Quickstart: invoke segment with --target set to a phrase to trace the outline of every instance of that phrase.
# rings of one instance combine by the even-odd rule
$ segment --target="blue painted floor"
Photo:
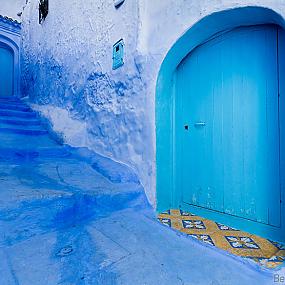
[[[272,272],[263,270],[252,262],[225,253],[168,228],[157,222],[154,212],[147,202],[143,190],[134,174],[124,166],[84,149],[77,149],[58,144],[45,130],[36,114],[20,101],[0,99],[0,250],[0,285],[77,285],[81,284],[100,285],[118,284],[129,285],[224,284],[261,284],[273,284]]]

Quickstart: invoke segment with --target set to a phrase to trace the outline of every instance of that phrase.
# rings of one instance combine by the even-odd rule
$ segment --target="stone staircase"
[[[125,182],[129,182],[139,184],[139,180],[132,170],[126,166],[116,163],[110,159],[102,156],[91,151],[86,148],[74,148],[59,141],[54,134],[49,133],[38,114],[31,109],[25,102],[17,98],[6,98],[0,97],[0,163],[8,163],[15,162],[16,164],[26,162],[31,163],[35,159],[56,159],[60,160],[64,158],[71,158],[88,162],[94,170],[100,173],[111,181],[116,183]]]
[[[32,110],[25,102],[17,98],[6,98],[0,97],[0,160],[8,160],[22,158],[28,158],[32,155],[38,155],[41,153],[46,153],[50,154],[55,153],[60,156],[67,152],[64,147],[54,140],[46,129],[37,113]]]

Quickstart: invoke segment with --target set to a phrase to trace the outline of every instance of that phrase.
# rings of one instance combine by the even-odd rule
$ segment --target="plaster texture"
[[[39,105],[38,110],[48,117],[56,130],[63,134],[64,140],[74,146],[85,146],[107,156],[127,164],[140,174],[141,181],[146,185],[146,189],[150,189],[150,178],[153,172],[151,160],[153,148],[147,125],[144,85],[140,77],[137,49],[139,6],[137,1],[127,1],[119,9],[115,9],[113,1],[53,1],[49,2],[49,15],[42,25],[38,25],[38,6],[37,1],[30,1],[25,8],[23,16],[23,54],[22,58],[23,74],[22,87],[23,96],[28,95],[33,103]],[[123,37],[125,44],[125,64],[120,69],[112,70],[112,45]],[[150,195],[150,199],[154,202],[154,195]]]
[[[20,21],[20,16],[18,16],[18,13],[21,13],[26,2],[26,0],[0,0],[0,14],[4,16],[10,17],[18,21]]]
[[[119,9],[115,9],[112,0],[84,1],[60,1],[50,0],[50,11],[46,20],[42,25],[38,24],[37,0],[29,0],[23,15],[23,56],[22,60],[23,72],[23,94],[29,96],[33,103],[39,105],[37,109],[50,120],[56,131],[62,134],[65,141],[74,146],[84,146],[128,165],[138,174],[151,205],[156,206],[156,136],[155,113],[156,84],[161,65],[168,52],[178,39],[199,20],[215,12],[239,7],[254,6],[268,7],[281,15],[285,16],[285,2],[280,0],[212,0],[190,1],[180,0],[126,1]],[[112,71],[112,45],[121,38],[125,40],[125,63],[123,67]],[[81,127],[77,128],[72,128],[73,125]]]
[[[51,138],[34,112],[21,102],[9,102],[0,102],[0,109],[7,111],[0,115],[0,178],[1,182],[0,201],[0,285],[71,285],[114,285],[119,284],[126,285],[143,284],[147,285],[210,284],[230,285],[273,284],[273,273],[283,275],[284,271],[270,272],[262,269],[252,262],[231,255],[168,228],[157,221],[155,215],[135,174],[127,167],[84,148],[76,148],[60,144]]]

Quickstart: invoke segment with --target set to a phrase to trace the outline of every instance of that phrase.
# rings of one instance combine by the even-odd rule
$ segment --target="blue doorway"
[[[280,79],[284,74],[281,65],[283,58],[280,52],[284,47],[284,32],[276,25],[258,25],[238,28],[216,35],[196,48],[187,55],[177,68],[174,80],[175,92],[173,117],[174,121],[173,135],[174,169],[174,200],[179,201],[180,208],[234,227],[280,241],[284,241],[284,214],[282,210],[283,180],[283,130],[281,120],[284,116],[283,103],[280,97],[281,83]]]
[[[1,46],[0,44],[0,97],[8,97],[13,96],[13,92],[14,92],[13,88],[14,82],[14,58],[13,51],[7,47],[5,46]]]

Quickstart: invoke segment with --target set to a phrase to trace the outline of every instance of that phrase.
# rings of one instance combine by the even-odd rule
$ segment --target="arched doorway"
[[[158,78],[156,104],[157,154],[157,187],[158,211],[173,208],[180,208],[234,227],[280,241],[285,241],[284,212],[284,163],[285,159],[284,142],[285,103],[282,94],[285,89],[280,78],[284,78],[285,58],[280,50],[285,50],[285,37],[282,19],[273,11],[261,8],[249,7],[217,13],[202,20],[188,31],[169,52],[163,64]]]
[[[14,62],[14,57],[13,50],[8,47],[8,46],[3,45],[2,46],[0,42],[0,63],[1,61],[0,70],[0,97],[8,97],[13,96],[14,92]]]

